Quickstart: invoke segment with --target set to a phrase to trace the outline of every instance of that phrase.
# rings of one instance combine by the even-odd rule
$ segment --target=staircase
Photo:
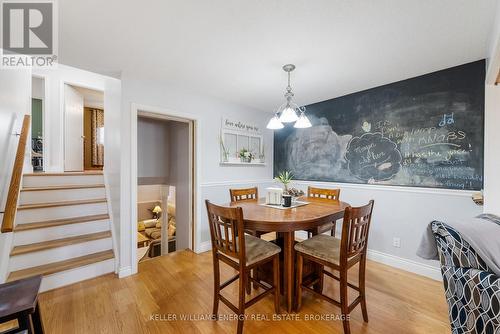
[[[43,275],[41,291],[45,291],[112,272],[115,266],[110,221],[102,172],[83,172],[81,173],[46,173],[24,174],[13,234],[13,247],[10,254],[8,282],[38,274]]]

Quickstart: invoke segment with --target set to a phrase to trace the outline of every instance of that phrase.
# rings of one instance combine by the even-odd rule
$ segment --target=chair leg
[[[365,322],[368,322],[368,318],[366,302],[365,283],[366,261],[366,253],[361,259],[359,266],[359,285],[361,300],[361,306],[363,318]]]
[[[297,265],[296,274],[296,302],[295,300],[296,307],[296,311],[299,312],[301,307],[302,297],[302,289],[303,261],[303,257],[300,252],[297,252],[297,262],[296,267]]]
[[[279,260],[279,254],[278,254],[274,256],[273,261],[273,273],[274,278],[273,282],[275,290],[274,295],[275,313],[278,314],[280,313],[280,281]]]
[[[260,282],[259,274],[259,270],[260,269],[256,268],[252,270],[252,276],[254,280],[258,280]],[[252,283],[253,289],[257,289],[260,287],[257,285],[258,284],[254,282]]]
[[[340,295],[341,309],[344,334],[350,334],[350,327],[348,318],[349,314],[348,305],[349,305],[348,300],[347,287],[348,289],[347,280],[347,270],[341,270],[340,273]]]
[[[324,292],[323,291],[324,281],[324,276],[323,272],[325,269],[325,267],[323,265],[315,264],[318,277],[318,282],[313,286],[314,290],[320,293]]]
[[[245,299],[246,281],[247,275],[244,268],[240,268],[239,287],[239,305],[238,309],[239,313],[238,315],[237,334],[242,334],[243,330],[244,321],[245,305]]]
[[[220,285],[219,261],[217,255],[214,255],[213,258],[214,281],[214,289],[213,310],[212,315],[214,319],[214,320],[218,320],[218,307],[219,303]]]
[[[336,233],[336,221],[334,221],[333,224],[333,226],[331,230],[331,236],[334,237],[335,237]]]
[[[251,276],[253,271],[249,271],[247,272],[246,287],[246,292],[249,296],[251,292],[251,283],[250,276]]]
[[[247,289],[247,294],[250,294],[251,292],[251,286],[253,286],[253,289],[258,289],[259,286],[254,282],[252,284],[250,281],[246,284],[248,284]],[[258,271],[258,269],[257,268],[252,270],[252,275],[253,279],[256,279],[260,281]],[[265,234],[258,231],[255,231],[255,235],[254,236],[258,238],[261,238],[262,235]]]

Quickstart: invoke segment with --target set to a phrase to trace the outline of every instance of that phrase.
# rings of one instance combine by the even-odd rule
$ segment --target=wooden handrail
[[[2,222],[1,229],[1,233],[12,232],[14,224],[17,208],[18,198],[20,190],[20,185],[22,176],[26,144],[30,126],[30,115],[25,115],[23,120],[21,133],[18,144],[13,168],[6,203],[5,210]]]

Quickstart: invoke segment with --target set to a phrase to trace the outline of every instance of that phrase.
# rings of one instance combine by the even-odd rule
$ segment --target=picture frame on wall
[[[220,135],[220,165],[265,165],[265,160],[263,136],[259,132],[258,127],[238,122],[234,122],[223,118]]]

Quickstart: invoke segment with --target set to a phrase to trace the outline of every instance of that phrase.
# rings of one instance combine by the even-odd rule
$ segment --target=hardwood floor
[[[198,319],[211,313],[213,280],[211,252],[197,255],[189,251],[181,251],[169,255],[142,262],[137,275],[123,279],[108,275],[44,293],[40,297],[41,312],[46,333],[186,333],[236,333],[236,320],[221,320],[217,322]],[[378,333],[383,334],[396,333],[450,333],[446,305],[442,283],[383,265],[368,260],[367,269],[367,296],[369,324],[363,323],[360,307],[351,312],[351,333]],[[284,304],[282,299],[282,320],[273,319],[273,297],[269,296],[247,310],[248,317],[265,317],[260,320],[245,320],[244,333],[342,333],[342,324],[340,320],[307,319],[315,316],[334,317],[341,312],[338,308],[305,292],[300,314],[288,314],[284,312]],[[326,278],[325,292],[338,298],[338,284]],[[237,294],[237,283],[224,290],[231,301],[235,302]],[[232,317],[233,313],[221,303],[219,313]],[[223,265],[222,279],[228,278],[232,272],[230,268]],[[182,319],[183,315],[191,317],[191,321]],[[356,275],[351,275],[351,279],[356,283]]]

